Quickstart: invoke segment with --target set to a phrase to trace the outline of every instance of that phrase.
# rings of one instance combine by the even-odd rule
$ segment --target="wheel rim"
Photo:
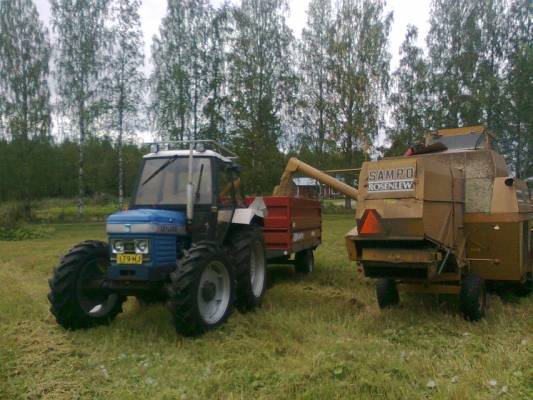
[[[211,261],[205,268],[201,275],[197,297],[199,312],[203,320],[209,324],[214,324],[220,321],[226,312],[230,301],[231,294],[230,279],[228,271],[224,263],[217,261]]]
[[[250,275],[252,292],[255,297],[260,297],[263,291],[263,285],[264,287],[266,269],[265,264],[265,258],[262,246],[260,242],[256,242],[252,250],[250,260]]]
[[[77,283],[77,296],[81,308],[88,316],[96,318],[104,316],[115,306],[118,300],[118,294],[107,294],[103,291],[88,287],[89,282],[98,280],[103,278],[107,269],[109,261],[102,259],[88,261],[82,268],[80,276]]]

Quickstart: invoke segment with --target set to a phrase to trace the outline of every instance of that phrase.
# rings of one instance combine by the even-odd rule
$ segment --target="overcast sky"
[[[394,69],[398,63],[398,50],[400,45],[404,38],[407,25],[412,24],[419,28],[419,44],[423,47],[425,36],[428,30],[429,6],[430,0],[388,0],[388,7],[394,14],[394,19],[390,39],[390,49],[393,57],[392,66]],[[150,46],[154,35],[158,34],[160,21],[165,16],[167,0],[142,0],[142,5],[140,9],[140,14],[142,27],[144,34],[146,65],[147,73],[151,68],[149,61],[150,57]],[[289,0],[290,12],[287,22],[290,27],[298,38],[302,29],[305,25],[306,21],[306,13],[309,0]],[[33,0],[35,1],[41,17],[47,25],[50,17],[50,8],[48,0]],[[217,6],[223,2],[220,0],[211,0],[211,3]],[[232,3],[237,4],[239,0],[233,0]]]

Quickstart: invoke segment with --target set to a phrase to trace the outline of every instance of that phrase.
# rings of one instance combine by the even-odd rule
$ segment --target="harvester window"
[[[485,134],[475,133],[471,133],[463,135],[439,136],[435,136],[431,138],[431,144],[436,142],[440,142],[446,146],[448,150],[477,150],[486,148],[487,137]]]
[[[171,205],[186,205],[187,195],[186,193],[188,180],[188,158],[185,157],[177,159],[162,169],[150,179],[146,180],[151,176],[166,163],[168,162],[169,158],[159,158],[147,159],[144,164],[139,183],[135,197],[135,205],[140,206]],[[212,200],[211,167],[210,159],[205,158],[195,158],[193,161],[193,169],[192,180],[194,191],[199,194],[195,199],[195,204],[211,204]],[[200,188],[196,188],[200,181]]]

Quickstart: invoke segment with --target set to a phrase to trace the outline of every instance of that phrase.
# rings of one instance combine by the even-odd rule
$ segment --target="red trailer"
[[[294,263],[297,271],[305,273],[311,272],[314,266],[313,252],[321,242],[321,206],[318,200],[299,198],[287,196],[265,196],[263,199],[267,208],[267,215],[264,221],[264,237],[268,260],[270,264],[281,263],[279,264]],[[249,197],[246,204],[250,204],[255,198]]]

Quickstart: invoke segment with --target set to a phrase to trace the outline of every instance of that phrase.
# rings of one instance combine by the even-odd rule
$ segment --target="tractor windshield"
[[[150,158],[145,160],[140,178],[139,184],[135,196],[134,206],[150,206],[165,205],[169,206],[180,205],[185,205],[187,198],[186,194],[188,179],[188,157],[180,157],[174,160],[168,158]],[[212,193],[210,159],[206,158],[194,158],[192,179],[194,190],[197,195],[195,199],[196,204],[212,204]],[[200,181],[200,188],[196,187]]]

